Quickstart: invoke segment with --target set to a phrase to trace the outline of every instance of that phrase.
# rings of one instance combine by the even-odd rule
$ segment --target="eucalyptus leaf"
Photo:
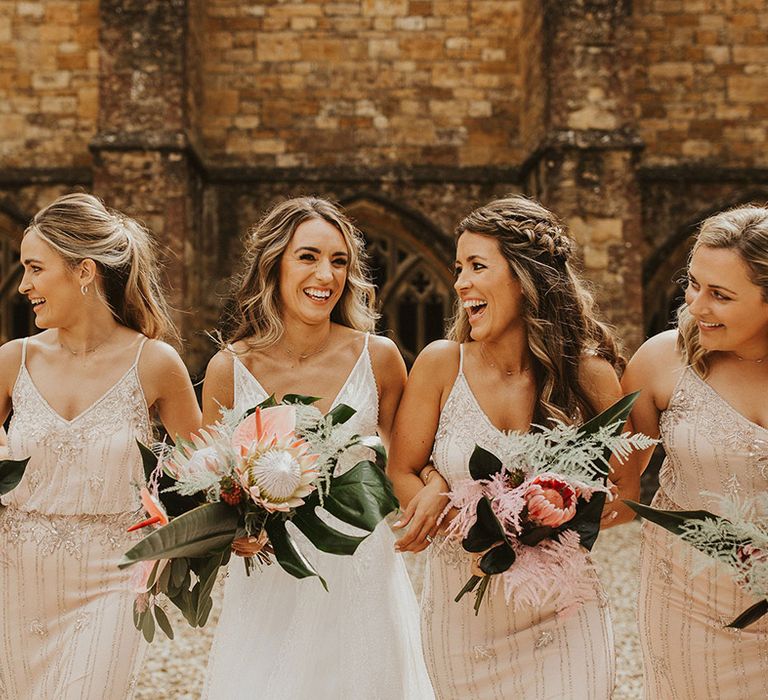
[[[157,574],[158,568],[160,561],[156,560],[151,570],[150,575],[147,582],[147,589],[151,589],[155,582],[155,578]]]
[[[168,524],[153,532],[125,553],[118,567],[123,568],[140,561],[165,558],[192,557],[204,556],[231,545],[238,525],[239,515],[237,510],[223,503],[210,503],[198,507],[174,519]]]
[[[0,460],[0,496],[8,493],[18,485],[23,476],[30,458],[20,460]]]
[[[155,617],[158,625],[168,638],[172,640],[174,639],[174,635],[172,627],[168,618],[164,610],[159,606],[155,605],[154,608]]]
[[[150,610],[147,610],[143,618],[141,631],[146,641],[149,643],[153,642],[155,631],[155,621]]]
[[[213,606],[213,602],[212,598],[209,594],[203,604],[198,603],[198,626],[203,627],[207,622],[211,611]]]
[[[503,467],[502,461],[495,455],[481,447],[476,445],[469,459],[469,468],[470,474],[474,480],[489,479],[494,475],[500,472]]]

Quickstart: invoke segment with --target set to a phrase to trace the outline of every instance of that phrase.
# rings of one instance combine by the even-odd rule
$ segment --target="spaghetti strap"
[[[460,352],[460,358],[458,374],[459,376],[463,376],[463,370],[464,348],[464,344],[460,344],[459,346]]]
[[[132,366],[135,367],[137,366],[143,349],[148,339],[145,335],[142,340],[139,346],[134,362]]]
[[[22,350],[21,363],[21,367],[26,367],[26,359],[27,345],[29,338],[25,337],[22,342]]]
[[[366,332],[365,337],[363,350],[367,352],[369,345],[370,332]]]

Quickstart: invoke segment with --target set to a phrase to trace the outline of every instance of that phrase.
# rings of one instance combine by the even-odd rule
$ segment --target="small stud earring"
[[[88,290],[88,286],[86,285],[82,286],[81,287],[81,292],[84,297],[87,294]]]

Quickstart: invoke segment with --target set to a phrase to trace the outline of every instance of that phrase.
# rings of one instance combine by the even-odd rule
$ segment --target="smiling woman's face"
[[[323,219],[309,219],[298,226],[280,260],[279,277],[279,288],[283,313],[307,324],[314,324],[328,320],[332,311],[342,295],[346,284],[349,255],[343,234],[331,224]]]
[[[57,252],[34,231],[29,231],[22,240],[20,248],[20,258],[25,272],[17,290],[31,302],[35,317],[35,323],[38,328],[55,328],[66,327],[75,309],[79,308],[83,301],[77,276],[75,272]]]
[[[729,351],[748,356],[755,352],[764,355],[768,352],[768,304],[763,297],[763,289],[751,281],[748,266],[735,250],[699,246],[693,254],[690,263],[685,298],[688,309],[698,325],[700,345],[707,351]]]
[[[454,286],[461,300],[471,327],[470,335],[473,340],[493,342],[516,325],[523,323],[522,311],[523,299],[520,282],[512,272],[495,238],[466,231],[458,239],[455,265],[456,279]]]

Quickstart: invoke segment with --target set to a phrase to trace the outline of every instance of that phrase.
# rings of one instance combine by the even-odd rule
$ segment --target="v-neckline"
[[[114,383],[92,403],[78,414],[71,419],[66,419],[55,409],[52,406],[42,393],[36,384],[25,364],[22,368],[26,375],[31,386],[43,405],[57,418],[62,422],[68,426],[72,426],[89,413],[97,406],[105,400],[128,376],[136,368],[136,363],[133,363],[119,379]]]
[[[498,434],[505,437],[514,434],[525,434],[521,431],[516,429],[506,430],[497,427],[491,420],[480,404],[467,379],[463,371],[462,371],[459,376],[463,381],[467,391],[477,410],[490,428],[491,428]]]
[[[754,428],[768,433],[768,427],[763,426],[751,420],[738,410],[713,387],[701,377],[689,366],[688,370],[699,383],[703,385],[732,413]]]
[[[329,406],[327,413],[334,409],[339,401],[366,354],[367,348],[367,343],[365,343],[362,350],[347,377],[333,400]],[[236,360],[244,370],[256,384],[266,398],[274,394],[267,391],[258,379],[248,368],[236,354],[234,356]]]

